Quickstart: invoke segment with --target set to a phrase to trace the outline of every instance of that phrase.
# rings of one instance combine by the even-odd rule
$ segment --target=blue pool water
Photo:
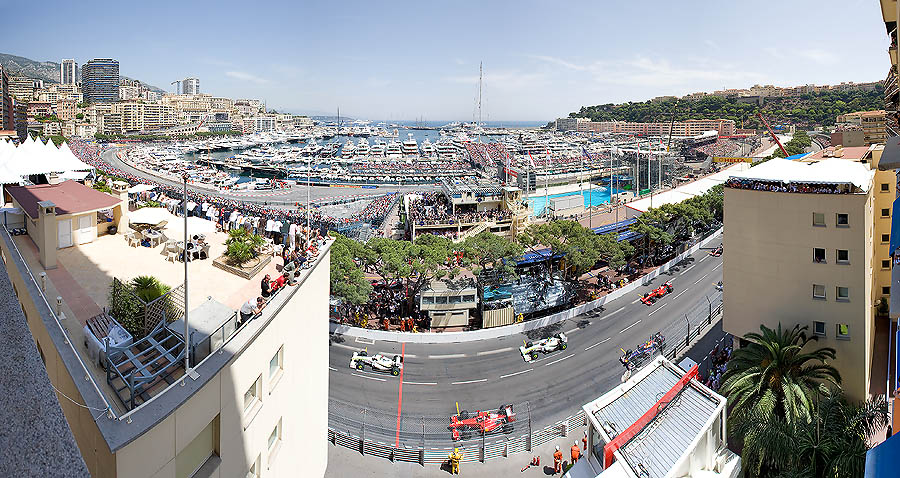
[[[587,189],[583,191],[578,191],[549,195],[548,199],[577,195],[582,194],[584,201],[584,207],[593,206],[597,206],[608,203],[611,197],[611,188],[604,186],[595,186],[593,190]],[[545,196],[543,196],[527,199],[531,207],[533,216],[538,216],[542,214],[546,206]]]

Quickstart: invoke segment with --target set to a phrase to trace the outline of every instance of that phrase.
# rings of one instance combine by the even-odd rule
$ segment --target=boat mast
[[[478,105],[478,126],[481,126],[482,120],[482,93],[483,73],[482,62],[480,62],[479,67],[479,82]]]

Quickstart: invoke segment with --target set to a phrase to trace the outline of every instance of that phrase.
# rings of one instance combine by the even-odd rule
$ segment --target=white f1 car
[[[402,358],[399,354],[392,357],[379,353],[369,356],[366,350],[359,352],[354,352],[349,364],[351,369],[363,370],[367,365],[371,370],[381,372],[388,372],[394,376],[398,376],[403,367]]]
[[[563,333],[559,333],[550,337],[533,342],[525,342],[519,349],[526,363],[537,359],[540,353],[547,354],[559,350],[565,350],[567,347],[567,336]]]

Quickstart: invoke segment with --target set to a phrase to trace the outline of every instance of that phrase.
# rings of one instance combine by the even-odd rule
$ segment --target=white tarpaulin
[[[146,184],[138,184],[129,188],[128,189],[128,193],[139,193],[149,191],[155,189],[155,186],[150,185]]]
[[[208,234],[216,232],[216,223],[199,217],[189,216],[187,220],[188,231],[188,235],[191,236],[198,234]],[[166,226],[166,235],[171,238],[182,239],[184,234],[184,217],[173,217]]]
[[[172,222],[174,217],[170,214],[166,208],[161,208],[145,207],[132,212],[128,213],[129,222],[133,224],[142,224],[155,225],[165,220]]]
[[[874,172],[864,165],[858,162],[836,158],[815,162],[801,162],[778,158],[774,158],[766,162],[753,167],[748,170],[730,175],[734,178],[752,180],[791,183],[824,184],[851,184],[867,192],[872,184]]]

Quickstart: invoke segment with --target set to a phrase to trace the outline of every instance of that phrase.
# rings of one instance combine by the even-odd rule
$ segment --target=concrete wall
[[[761,324],[774,329],[780,322],[783,327],[809,326],[808,335],[813,331],[813,321],[825,322],[826,335],[814,347],[834,347],[838,356],[832,363],[841,373],[844,389],[851,400],[861,400],[867,397],[871,363],[871,346],[874,334],[872,301],[873,211],[874,200],[871,194],[798,194],[725,188],[725,250],[723,274],[725,284],[724,299],[727,312],[723,320],[724,330],[738,337],[750,332],[758,332]],[[836,327],[839,322],[850,325],[850,340],[836,339]],[[836,249],[849,249],[849,264],[836,264]],[[813,247],[826,248],[826,263],[814,263]],[[849,213],[849,227],[835,227],[835,214]],[[813,284],[825,285],[826,299],[817,299],[812,297]],[[849,301],[836,301],[837,286],[849,287]],[[825,213],[825,226],[813,226],[813,212]]]
[[[263,476],[323,476],[327,465],[327,429],[328,361],[327,328],[330,258],[327,254],[284,306],[247,346],[233,357],[226,366],[183,405],[157,425],[117,452],[118,477],[176,477],[176,457],[217,415],[220,419],[219,454],[221,462],[213,477],[244,477],[252,464],[259,457]],[[244,411],[244,394],[261,375],[262,379],[260,402]],[[267,440],[279,419],[282,423],[282,444],[270,457]],[[269,377],[269,361],[283,345],[283,373]]]

